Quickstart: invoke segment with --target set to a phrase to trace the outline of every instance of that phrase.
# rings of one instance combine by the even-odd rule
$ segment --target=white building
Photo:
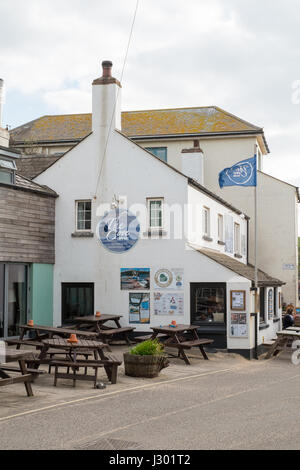
[[[249,261],[254,264],[254,189],[250,187],[241,189],[236,187],[219,189],[218,175],[221,170],[253,155],[255,144],[258,148],[258,182],[259,204],[258,222],[259,228],[258,253],[259,268],[284,281],[283,291],[284,303],[298,304],[298,213],[299,193],[298,188],[264,173],[264,159],[271,158],[263,129],[239,118],[215,106],[190,108],[132,111],[122,113],[121,126],[122,132],[132,140],[155,154],[181,172],[186,173],[182,150],[200,146],[203,153],[201,181],[204,186],[239,208],[250,216],[249,247]],[[62,153],[76,145],[91,131],[93,117],[89,114],[78,115],[44,116],[11,131],[11,144],[24,152],[28,156],[20,160],[20,170],[26,177],[33,178],[59,158]]]
[[[121,85],[110,75],[111,63],[105,61],[103,76],[93,82],[93,107],[92,132],[34,179],[38,183],[52,188],[59,196],[56,202],[56,262],[54,270],[54,324],[66,323],[78,314],[91,314],[98,310],[110,314],[123,314],[123,325],[133,322],[137,332],[149,331],[151,327],[169,323],[173,317],[180,323],[196,323],[201,336],[214,338],[217,345],[251,356],[255,346],[255,337],[259,345],[273,337],[281,326],[281,281],[259,271],[259,283],[261,294],[261,321],[255,329],[253,284],[254,268],[248,264],[248,216],[201,185],[203,154],[198,150],[186,150],[182,155],[186,175],[134,143],[118,130],[121,126],[120,95]],[[130,209],[133,230],[140,224],[137,240],[132,248],[120,253],[110,251],[99,239],[99,232],[110,233],[113,211],[116,207],[119,211]]]

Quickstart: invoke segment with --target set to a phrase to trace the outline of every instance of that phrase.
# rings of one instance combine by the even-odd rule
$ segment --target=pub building
[[[151,331],[152,326],[169,325],[174,318],[178,324],[196,324],[200,337],[214,338],[214,346],[237,352],[251,359],[281,328],[281,281],[259,270],[260,311],[259,319],[252,315],[255,311],[254,280],[254,267],[248,263],[249,218],[243,212],[210,191],[203,184],[203,155],[199,142],[181,152],[182,171],[177,170],[159,157],[136,144],[121,132],[121,83],[111,75],[112,62],[104,61],[102,76],[92,83],[92,132],[35,177],[33,181],[37,184],[51,189],[58,197],[55,201],[56,220],[55,229],[55,263],[53,273],[53,314],[46,319],[49,324],[60,325],[70,323],[75,316],[91,315],[98,311],[109,314],[120,314],[122,326],[134,326],[136,335]],[[182,234],[173,220],[182,218]]]

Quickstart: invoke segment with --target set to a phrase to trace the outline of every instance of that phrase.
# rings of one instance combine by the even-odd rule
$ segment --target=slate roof
[[[205,248],[201,248],[191,245],[192,248],[216,262],[220,264],[229,269],[237,274],[250,280],[254,286],[255,276],[255,269],[253,265],[249,264],[245,264],[235,259],[230,257],[225,254],[212,250]],[[285,283],[275,278],[260,270],[258,270],[258,287],[275,286],[281,286],[285,284]]]
[[[56,192],[49,188],[50,187],[40,185],[28,179],[21,175],[17,174],[15,176],[15,185],[12,186],[15,187],[46,195],[53,197],[57,197],[58,196]]]
[[[199,135],[203,134],[244,133],[263,133],[263,129],[253,125],[215,106],[203,107],[172,109],[130,111],[122,113],[122,132],[131,138],[145,136],[179,135],[188,134],[195,134]],[[60,142],[75,142],[84,138],[87,134],[91,132],[92,124],[92,114],[70,114],[68,115],[52,115],[44,116],[11,130],[10,135],[12,144],[24,142],[49,142],[53,141]]]
[[[33,179],[41,173],[58,160],[61,157],[60,156],[33,156],[21,158],[17,159],[17,169],[20,174],[29,179]]]

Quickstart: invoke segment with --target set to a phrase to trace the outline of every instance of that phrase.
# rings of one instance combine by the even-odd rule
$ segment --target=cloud
[[[293,83],[300,78],[300,53],[299,0],[271,0],[244,2],[237,0],[188,0],[141,0],[123,79],[123,109],[139,109],[205,105],[215,104],[257,125],[264,127],[272,153],[265,164],[270,173],[300,185],[300,170],[298,163],[298,149],[300,145],[300,105],[293,98]],[[15,125],[24,122],[24,110],[28,110],[28,120],[46,113],[91,112],[91,81],[100,74],[100,61],[110,58],[114,63],[114,75],[120,78],[136,0],[111,0],[107,2],[99,0],[0,0],[1,27],[0,32],[0,74],[5,79],[9,97],[6,101],[5,111],[10,123]],[[21,97],[22,113],[11,96]],[[38,97],[39,105],[30,106],[33,96]]]

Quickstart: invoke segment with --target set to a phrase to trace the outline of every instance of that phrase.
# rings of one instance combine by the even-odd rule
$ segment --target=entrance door
[[[27,311],[28,297],[27,293],[28,285],[28,269],[27,265],[19,264],[0,264],[0,337],[13,337],[19,335],[19,330],[18,326],[27,322]]]
[[[80,316],[87,316],[94,315],[94,283],[62,283],[62,325],[72,323],[74,318]]]
[[[191,283],[191,323],[199,326],[199,334],[214,339],[216,347],[227,347],[226,328],[226,283]]]

